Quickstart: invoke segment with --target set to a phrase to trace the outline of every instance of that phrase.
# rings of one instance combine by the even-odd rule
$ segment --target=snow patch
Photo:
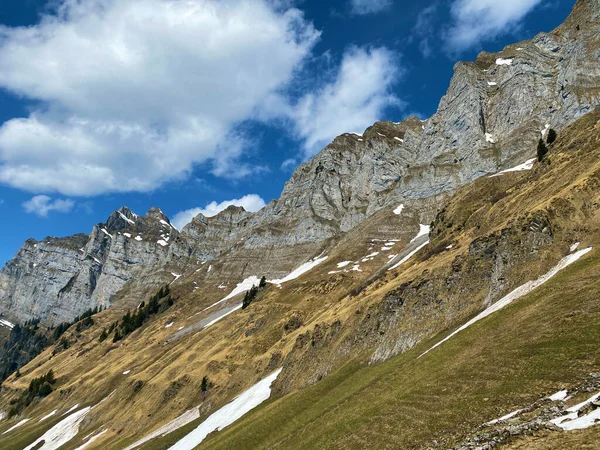
[[[394,209],[393,213],[396,215],[400,215],[402,212],[404,208],[404,206],[405,205],[401,204],[395,209]]]
[[[200,417],[199,408],[195,407],[185,412],[170,422],[147,435],[124,449],[125,450],[132,450],[157,437],[166,435],[192,422]]]
[[[394,270],[407,261],[422,248],[429,244],[429,240],[428,240],[424,242],[424,243],[420,245],[407,255],[398,262],[388,269],[388,271]]]
[[[105,234],[112,239],[112,235],[104,228],[101,228],[101,231]]]
[[[496,142],[492,134],[488,133],[485,133],[485,135],[486,141],[493,144],[493,143],[497,143]]]
[[[419,238],[426,235],[429,235],[430,230],[430,226],[426,225],[420,224],[420,229],[417,235],[410,241],[411,243],[415,241]]]
[[[171,272],[171,276],[172,275],[176,278],[170,283],[172,284],[179,279],[182,275],[180,274],[175,273]]]
[[[554,401],[563,401],[567,398],[568,392],[567,390],[561,390],[552,395],[548,397],[549,400]]]
[[[21,426],[30,420],[31,419],[24,419],[22,420],[7,430],[2,433],[2,435],[4,435],[17,428]]]
[[[130,238],[133,236],[129,233],[123,233],[123,235],[129,238]]]
[[[337,264],[337,268],[342,268],[347,266],[353,262],[351,261],[345,261],[341,262]]]
[[[394,139],[402,143],[404,143],[404,139],[398,137],[394,137]]]
[[[479,314],[442,340],[420,355],[419,358],[451,338],[458,333],[475,323],[510,304],[515,300],[529,293],[533,290],[547,281],[563,269],[573,263],[593,249],[590,247],[569,255],[561,259],[557,265],[548,272],[537,279],[526,283],[515,289]]]
[[[505,65],[509,66],[512,65],[513,59],[508,59],[498,58],[496,61],[496,65]]]
[[[157,243],[158,244],[164,247],[165,246],[169,245],[168,244],[165,240],[161,239],[162,240],[158,240]]]
[[[567,431],[587,428],[600,423],[600,408],[596,408],[587,414],[579,416],[578,412],[584,407],[593,402],[597,401],[600,396],[599,392],[585,401],[579,404],[567,409],[568,414],[552,420],[550,422],[558,426]]]
[[[98,439],[103,435],[108,432],[108,429],[106,429],[93,436],[86,442],[80,446],[75,449],[76,450],[82,450],[84,449]]]
[[[30,450],[34,448],[38,450],[55,450],[67,443],[78,434],[80,425],[91,409],[90,407],[86,407],[70,415],[51,428],[34,442],[25,448],[24,450]],[[39,446],[43,441],[43,444],[40,448]]]
[[[7,320],[5,319],[0,319],[0,325],[8,328],[13,329],[15,325]]]
[[[485,424],[485,425],[490,426],[509,419],[516,416],[522,412],[523,412],[523,409],[519,409],[499,418],[486,423]]]
[[[55,415],[58,411],[58,410],[54,409],[56,410],[54,410],[45,416],[41,418],[38,422],[38,423],[43,421]]]
[[[132,370],[125,370],[122,374],[124,375],[128,375],[131,371]]]
[[[79,404],[77,404],[75,405],[69,409],[64,413],[61,415],[64,416],[68,414],[73,411],[79,407]]]
[[[138,236],[135,237],[135,240],[138,241],[142,241],[143,239],[142,237],[138,235]]]
[[[206,437],[210,433],[214,431],[219,431],[231,424],[259,405],[270,397],[271,391],[271,384],[276,380],[282,369],[280,369],[256,384],[229,403],[212,414],[194,430],[171,447],[170,450],[191,450],[197,447]]]
[[[542,132],[541,133],[542,137],[545,137],[546,134],[550,128],[550,124],[546,124],[544,129],[540,131]]]
[[[320,264],[328,258],[328,255],[323,257],[317,257],[303,264],[288,274],[288,275],[281,279],[273,280],[269,280],[268,282],[275,285],[280,286],[284,283],[288,281],[294,280],[315,267]]]
[[[172,325],[173,327],[173,324],[175,323],[171,322],[167,324],[166,323],[165,328],[170,328]]]
[[[497,82],[491,81],[489,81],[487,82],[488,86],[497,86]]]
[[[507,169],[492,175],[489,177],[494,177],[502,175],[506,173],[520,171],[524,171],[531,170],[533,167],[536,160],[536,158],[533,158],[526,161],[526,162],[512,168]]]
[[[573,244],[570,248],[570,252],[574,252],[579,247],[580,243],[581,242],[577,242]]]
[[[127,217],[123,214],[120,212],[118,212],[121,218],[127,222],[133,225],[135,224],[135,222]]]

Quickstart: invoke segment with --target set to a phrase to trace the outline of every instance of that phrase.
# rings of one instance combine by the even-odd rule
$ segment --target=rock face
[[[0,273],[0,310],[8,317],[17,321],[24,321],[33,318],[41,318],[46,322],[55,324],[71,319],[91,307],[110,304],[110,297],[135,275],[140,267],[166,261],[169,254],[169,243],[178,233],[159,209],[151,209],[145,217],[138,216],[124,207],[110,215],[106,223],[95,225],[89,236],[81,234],[66,238],[46,238],[39,242],[32,239],[27,241],[12,260],[7,263]]]
[[[342,134],[310,161],[299,166],[284,188],[281,197],[254,214],[232,206],[213,218],[198,216],[178,234],[159,209],[153,209],[144,217],[138,217],[125,207],[113,213],[105,224],[96,225],[90,234],[61,239],[29,240],[0,273],[0,312],[17,321],[37,317],[54,323],[69,319],[90,307],[110,304],[112,295],[150,266],[155,271],[170,264],[185,265],[187,261],[226,259],[221,268],[230,278],[254,275],[280,276],[322,250],[330,239],[338,238],[383,208],[403,203],[421,223],[430,223],[440,201],[458,188],[482,176],[521,163],[535,154],[536,141],[551,128],[558,130],[600,105],[600,2],[596,0],[579,0],[565,23],[550,33],[541,33],[531,40],[508,46],[498,54],[481,53],[475,62],[458,63],[447,93],[440,101],[438,112],[426,121],[411,117],[399,123],[378,122],[361,134]]]

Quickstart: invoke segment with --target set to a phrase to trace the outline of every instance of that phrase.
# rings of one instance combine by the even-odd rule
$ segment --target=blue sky
[[[563,21],[574,5],[574,0],[441,0],[437,1],[373,0],[80,0],[0,0],[0,215],[0,264],[4,264],[28,237],[62,236],[90,231],[93,224],[103,221],[112,211],[125,204],[140,215],[156,205],[180,225],[198,212],[214,214],[233,201],[252,210],[277,197],[295,168],[342,132],[361,131],[378,119],[398,121],[413,113],[425,118],[433,114],[450,81],[456,60],[474,60],[480,50],[497,51],[508,44],[552,29]]]

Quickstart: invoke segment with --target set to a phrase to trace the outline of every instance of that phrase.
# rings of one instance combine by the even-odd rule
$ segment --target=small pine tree
[[[543,140],[544,139],[540,139],[538,143],[537,149],[537,153],[538,161],[542,161],[547,153],[548,153],[548,149],[545,144]]]
[[[102,342],[107,339],[108,335],[106,328],[104,328],[101,333],[99,338],[99,342]]]
[[[122,339],[121,334],[118,328],[117,330],[116,328],[115,333],[113,339],[113,343],[115,343]]]
[[[50,369],[46,374],[44,377],[45,382],[50,383],[48,384],[53,384],[56,382],[56,378],[55,377],[52,369]]]
[[[267,277],[263,276],[262,277],[260,280],[259,284],[259,288],[263,288],[265,287],[267,283],[266,278]]]
[[[549,129],[546,142],[549,145],[555,142],[556,138],[557,138],[557,134],[555,130],[551,128],[552,129]]]
[[[15,376],[16,378],[20,378],[21,376],[20,370],[18,368],[15,374]]]
[[[205,376],[202,378],[201,385],[201,389],[202,393],[206,393],[208,391],[209,387],[209,381],[207,376]]]

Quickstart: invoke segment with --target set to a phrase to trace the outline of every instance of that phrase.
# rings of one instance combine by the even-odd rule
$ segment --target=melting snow
[[[362,260],[362,262],[366,262],[373,259],[375,256],[379,255],[379,252],[374,252],[370,254],[365,256]]]
[[[127,370],[122,373],[123,375],[127,375],[132,371],[129,370]]]
[[[70,415],[51,428],[34,442],[25,448],[24,450],[30,450],[34,448],[37,450],[56,450],[77,435],[79,431],[79,426],[91,409],[90,407],[86,407]],[[43,441],[43,444],[40,448],[39,446]]]
[[[493,135],[489,133],[485,133],[485,137],[487,142],[492,143],[496,143],[495,139],[494,141]]]
[[[222,285],[222,284],[218,286],[218,289],[225,289],[226,287],[226,285]]]
[[[135,237],[135,240],[138,241],[142,241],[143,239],[142,237],[138,235],[138,236]]]
[[[294,270],[282,279],[272,280],[268,282],[279,286],[285,282],[290,281],[299,277],[305,273],[309,271],[324,261],[329,257],[327,256],[315,258],[303,264]]]
[[[533,158],[526,161],[526,162],[512,168],[507,169],[492,175],[489,177],[494,177],[502,175],[506,173],[520,171],[524,171],[531,170],[537,158]]]
[[[600,423],[600,408],[595,409],[585,415],[579,416],[578,412],[584,407],[600,398],[600,392],[591,397],[585,401],[567,409],[568,414],[552,420],[550,422],[560,427],[564,430],[574,430],[587,428]]]
[[[53,416],[57,413],[58,410],[54,409],[56,410],[54,410],[45,416],[40,419],[39,422],[41,422]]]
[[[359,265],[357,264],[353,266],[351,270],[353,271],[362,272],[362,270],[361,270]]]
[[[130,238],[133,236],[129,233],[123,233],[123,235],[129,238]]]
[[[207,273],[211,271],[213,267],[214,266],[210,265],[209,266],[207,270]]]
[[[352,132],[348,134],[352,134],[360,137],[364,136],[362,134],[355,132]]]
[[[192,422],[200,417],[199,408],[197,407],[187,411],[170,422],[154,431],[138,441],[128,446],[123,450],[132,450],[153,439],[160,436],[164,436]]]
[[[172,284],[183,275],[171,272],[171,274],[176,278],[170,283]]]
[[[554,401],[563,401],[567,398],[568,392],[567,390],[561,390],[552,395],[548,397],[549,400]]]
[[[234,422],[269,398],[271,393],[271,385],[278,376],[282,369],[280,369],[256,384],[229,403],[212,414],[194,430],[171,447],[170,450],[191,450],[198,446],[206,437],[210,433],[217,430],[221,430]]]
[[[61,415],[64,416],[68,414],[73,411],[79,407],[79,404],[76,404],[64,413]]]
[[[173,324],[173,322],[171,322],[167,324],[166,323],[165,328],[170,328]]]
[[[429,244],[429,240],[426,240],[425,242],[420,245],[407,255],[398,262],[388,269],[388,271],[394,270],[407,261],[422,248]]]
[[[546,124],[544,129],[540,131],[542,132],[541,133],[542,137],[544,137],[548,131],[550,127],[550,124]]]
[[[484,424],[490,426],[509,419],[523,412],[523,409],[519,409],[499,418],[486,423]]]
[[[496,86],[497,84],[497,82],[489,81],[486,83],[490,86]]]
[[[339,268],[342,268],[347,266],[353,262],[351,261],[344,261],[337,264],[338,269]]]
[[[8,328],[12,329],[14,328],[14,324],[5,319],[0,319],[0,325],[1,325]]]
[[[112,238],[112,236],[105,228],[101,228],[101,231],[109,237]]]
[[[533,290],[547,281],[555,275],[561,270],[573,263],[593,249],[590,247],[569,255],[561,259],[557,265],[548,272],[537,279],[526,283],[520,286],[473,318],[419,356],[420,357],[437,347],[461,331],[473,324],[508,305],[517,299],[529,293]]]
[[[388,251],[392,249],[392,247],[384,246],[385,247],[381,247],[381,251]]]
[[[496,64],[499,65],[512,65],[513,59],[507,59],[499,58],[496,60]]]
[[[580,243],[581,242],[577,242],[575,243],[570,247],[570,251],[573,252],[579,247]]]
[[[254,286],[259,284],[260,280],[257,276],[250,276],[241,282],[237,284],[235,288],[225,297],[213,304],[201,311],[205,311],[225,301],[249,290]]]
[[[22,420],[7,430],[2,433],[2,435],[6,434],[15,429],[19,427],[29,421],[31,419],[24,419]]]
[[[76,450],[82,450],[84,449],[91,444],[96,440],[109,431],[106,429],[93,436],[86,442],[80,446],[75,449]]]
[[[119,214],[123,220],[124,220],[131,224],[135,224],[135,222],[127,217],[123,214],[120,211]]]
[[[387,136],[381,133],[377,132],[378,135],[383,137],[387,137]]]
[[[402,212],[404,208],[404,206],[405,205],[401,204],[395,209],[394,209],[393,213],[396,215],[400,215]]]
[[[404,142],[404,139],[398,137],[394,137],[394,139],[402,143]]]
[[[235,307],[230,310],[226,310],[225,312],[206,324],[207,325],[204,325],[203,329],[205,329],[211,326],[232,313],[242,308],[243,304],[239,304],[239,305]]]
[[[158,244],[159,244],[164,247],[165,246],[169,245],[168,244],[166,241],[161,239],[162,240],[158,240],[157,243]]]
[[[422,236],[428,235],[430,231],[430,226],[426,225],[420,224],[420,229],[418,234],[410,241],[411,243],[415,241]]]

